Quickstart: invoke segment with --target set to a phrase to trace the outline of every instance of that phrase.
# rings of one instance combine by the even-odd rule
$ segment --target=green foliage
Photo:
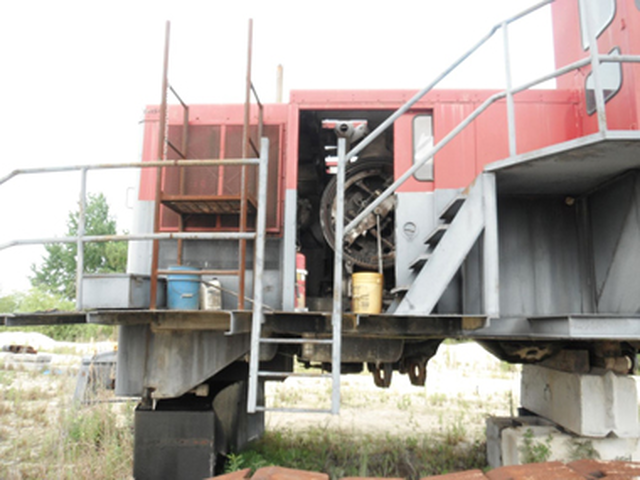
[[[571,440],[568,440],[569,445],[569,456],[571,461],[575,461],[585,459],[600,459],[600,453],[595,449],[591,440],[580,440],[576,438],[572,438]]]
[[[522,464],[533,463],[540,463],[548,461],[551,455],[551,446],[552,438],[551,434],[542,442],[538,442],[534,440],[534,432],[530,427],[523,436],[523,444],[519,449],[522,456],[521,461]]]
[[[43,263],[39,266],[31,265],[33,275],[30,279],[33,286],[41,288],[50,293],[61,296],[69,301],[75,298],[75,281],[77,262],[77,245],[74,243],[52,244],[45,245],[46,254],[43,258]],[[84,273],[99,273],[122,272],[126,270],[127,242],[102,242],[98,243],[84,243]],[[109,207],[103,193],[89,194],[86,207],[85,224],[85,235],[112,235],[117,233],[115,219],[109,214]],[[74,236],[78,233],[79,211],[69,213],[66,236]]]
[[[368,436],[363,437],[346,435],[341,432],[314,429],[305,433],[299,433],[288,431],[269,432],[260,440],[252,444],[244,452],[228,455],[225,470],[228,473],[246,468],[254,471],[261,467],[273,465],[312,471],[325,472],[332,478],[341,478],[347,476],[398,477],[416,479],[431,475],[476,468],[486,468],[485,444],[477,441],[472,443],[451,445],[446,439],[432,435],[416,438],[386,436],[382,437]]]
[[[27,292],[14,293],[0,298],[0,313],[21,313],[55,311],[70,311],[74,309],[74,303],[50,292],[46,291],[41,287],[33,287]],[[55,325],[24,327],[19,327],[21,331],[29,331],[41,333],[59,341],[91,341],[116,340],[117,332],[115,328],[111,326],[91,324],[69,324],[67,325]],[[14,331],[16,327],[0,327],[0,331]]]
[[[20,300],[18,294],[14,294],[0,297],[0,313],[11,313],[17,311],[19,304]]]
[[[75,304],[54,293],[49,292],[41,286],[37,286],[32,288],[27,292],[18,292],[7,295],[0,298],[0,313],[7,313],[41,312],[54,310],[63,311],[73,310]]]

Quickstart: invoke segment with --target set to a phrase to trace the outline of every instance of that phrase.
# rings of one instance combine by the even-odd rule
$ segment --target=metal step
[[[437,245],[448,228],[448,224],[440,224],[426,237],[423,243],[430,245],[434,247]]]
[[[459,195],[452,199],[447,205],[440,215],[440,219],[446,222],[446,223],[450,223],[453,218],[458,212],[464,203],[467,197],[466,195]]]
[[[260,406],[256,406],[256,412],[271,412],[294,413],[312,413],[331,414],[333,413],[331,409],[316,409],[294,408],[280,408]]]
[[[303,338],[261,338],[259,343],[270,344],[333,344],[333,340],[331,339]]]
[[[410,268],[416,270],[422,268],[422,267],[428,260],[431,256],[430,252],[426,253],[424,253],[419,256],[410,264]]]
[[[397,286],[390,291],[391,294],[393,295],[397,295],[406,293],[409,290],[410,286],[406,285],[400,285],[402,286]]]
[[[259,371],[257,376],[264,377],[272,377],[285,378],[289,377],[310,378],[332,378],[332,374],[316,373],[294,372],[261,371]]]

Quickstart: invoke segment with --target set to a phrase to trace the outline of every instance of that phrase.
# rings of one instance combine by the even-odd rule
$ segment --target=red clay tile
[[[612,461],[608,461],[590,460],[586,459],[572,462],[568,464],[570,468],[579,473],[590,480],[604,478],[614,480],[634,479],[640,476],[640,463],[636,462]]]
[[[213,477],[205,480],[244,480],[250,478],[251,468],[248,468],[234,472]]]
[[[430,477],[426,477],[420,480],[483,480],[487,480],[487,477],[479,470],[469,470],[469,471],[447,474]]]
[[[506,466],[495,469],[485,474],[489,480],[584,480],[584,476],[580,475],[574,470],[559,462],[549,462],[547,463],[540,463],[521,465]]]
[[[256,471],[250,480],[329,480],[329,476],[323,473],[313,472],[291,469],[280,467],[263,467]]]
[[[344,477],[340,480],[405,480],[404,478],[400,478],[394,477],[395,478],[379,477]]]
[[[344,477],[340,480],[405,480],[404,478],[400,478],[374,477]]]

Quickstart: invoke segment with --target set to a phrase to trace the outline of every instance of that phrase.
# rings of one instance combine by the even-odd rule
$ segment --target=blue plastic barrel
[[[181,274],[177,273],[167,275],[167,304],[169,309],[182,310],[197,310],[199,307],[199,298],[200,276],[192,274]],[[171,266],[167,269],[171,271],[193,271],[198,270],[197,268],[186,266]]]

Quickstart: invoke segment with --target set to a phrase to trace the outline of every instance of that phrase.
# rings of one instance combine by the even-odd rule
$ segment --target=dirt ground
[[[303,430],[311,426],[334,429],[353,434],[406,435],[419,434],[430,431],[444,433],[453,429],[456,434],[474,439],[484,436],[485,420],[490,415],[508,415],[519,406],[520,367],[507,364],[498,360],[475,343],[442,344],[436,355],[428,364],[426,387],[411,386],[408,376],[394,372],[391,385],[387,390],[375,387],[371,374],[344,375],[341,382],[341,411],[339,417],[328,414],[297,414],[268,412],[267,417],[267,429],[272,430],[282,429]],[[330,379],[315,379],[291,377],[284,382],[267,384],[267,405],[275,407],[316,408],[330,408]]]

